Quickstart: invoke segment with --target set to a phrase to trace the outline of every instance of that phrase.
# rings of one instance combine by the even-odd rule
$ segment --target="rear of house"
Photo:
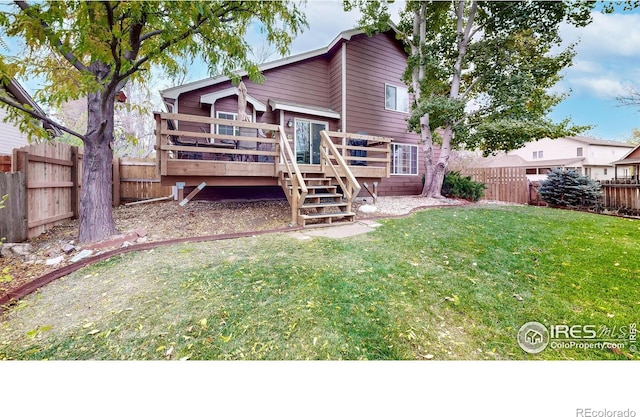
[[[420,193],[423,165],[418,163],[421,152],[418,134],[406,131],[409,103],[407,88],[402,81],[407,59],[402,43],[396,39],[394,30],[368,37],[357,29],[340,33],[328,47],[286,58],[263,65],[264,83],[257,84],[243,77],[248,91],[246,112],[251,122],[277,125],[286,136],[301,170],[310,173],[321,164],[321,131],[355,134],[344,138],[343,149],[351,159],[349,164],[360,184],[377,185],[377,195],[403,195]],[[203,80],[165,90],[161,94],[169,112],[175,114],[200,116],[222,120],[238,120],[238,90],[228,77]],[[226,135],[227,139],[208,139],[208,143],[230,144],[229,136],[270,136],[269,128],[251,132],[249,127],[216,123],[206,124],[185,120],[176,120],[174,128],[200,135]],[[207,185],[233,185],[236,190],[243,186],[278,184],[276,179],[235,174],[228,168],[217,178],[208,177]],[[377,153],[375,148],[357,147],[366,143],[357,135],[389,138],[388,155]],[[246,142],[248,147],[264,152],[274,149],[276,143]],[[272,160],[272,156],[265,153],[252,159],[231,161],[259,164]],[[185,178],[168,173],[162,177],[165,184],[174,184]],[[209,154],[185,156],[205,160],[218,158]],[[362,189],[360,196],[369,195]],[[375,145],[374,140],[369,140],[368,145]]]

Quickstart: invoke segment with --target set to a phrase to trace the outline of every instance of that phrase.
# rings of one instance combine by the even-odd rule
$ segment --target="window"
[[[216,125],[216,134],[235,136],[239,136],[240,128],[229,125]],[[235,113],[218,111],[215,116],[220,119],[231,120],[237,120],[238,115]],[[247,116],[251,119],[251,114]]]
[[[582,147],[578,147],[577,150],[577,157],[582,157],[583,155],[583,149]]]
[[[608,169],[606,168],[604,168],[604,175],[607,175],[608,173]]]
[[[409,113],[409,102],[408,91],[406,87],[398,87],[386,84],[385,85],[385,109],[397,111],[405,113]]]
[[[533,154],[533,159],[538,159],[543,158],[543,151],[534,151]]]
[[[396,175],[418,175],[418,148],[416,145],[400,144],[391,144],[392,155],[391,162],[391,174]]]
[[[541,159],[543,158],[543,151],[538,151],[538,158]]]

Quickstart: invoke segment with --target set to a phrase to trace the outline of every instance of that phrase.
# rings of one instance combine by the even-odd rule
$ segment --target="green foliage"
[[[444,178],[442,189],[442,195],[454,198],[462,198],[476,203],[484,194],[486,188],[485,184],[473,181],[470,176],[463,176],[457,171],[448,171]]]
[[[559,168],[554,168],[545,181],[541,181],[541,186],[539,190],[539,194],[542,199],[551,206],[585,209],[597,209],[601,198],[600,188],[600,184],[596,181],[586,176],[581,175],[575,170],[567,170]]]
[[[44,79],[44,88],[35,95],[36,100],[56,107],[62,103],[83,97],[89,92],[110,88],[120,88],[129,80],[144,80],[152,65],[157,65],[170,75],[180,71],[182,57],[200,55],[214,70],[219,68],[231,76],[239,69],[245,69],[253,80],[261,79],[257,66],[249,60],[250,46],[243,37],[251,25],[259,24],[267,40],[275,46],[280,53],[286,53],[292,39],[306,24],[304,16],[296,6],[289,1],[265,2],[206,1],[172,2],[145,1],[89,2],[65,2],[52,1],[32,4],[25,3],[13,10],[0,12],[0,33],[23,38],[26,44],[24,54],[20,57],[0,56],[0,68],[4,67],[11,76],[39,77]],[[109,64],[109,74],[102,73],[97,63]]]

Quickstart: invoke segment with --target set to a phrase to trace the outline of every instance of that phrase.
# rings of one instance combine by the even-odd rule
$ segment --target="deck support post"
[[[177,197],[178,201],[182,202],[184,197],[184,192],[185,182],[176,182],[177,193]],[[178,213],[179,215],[183,214],[183,211],[184,207],[181,203],[178,207]]]

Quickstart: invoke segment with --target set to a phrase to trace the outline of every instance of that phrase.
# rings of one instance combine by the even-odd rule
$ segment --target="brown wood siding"
[[[329,107],[338,112],[342,115],[342,58],[341,47],[338,47],[329,62]],[[338,122],[337,128],[342,128],[342,122]]]
[[[392,34],[387,33],[372,36],[359,35],[352,38],[347,45],[347,131],[352,132],[364,131],[368,134],[392,137],[396,143],[420,144],[419,135],[407,131],[407,120],[408,114],[385,109],[385,83],[401,87],[406,86],[401,79],[406,67],[406,54],[399,43],[395,40]],[[418,175],[394,175],[380,180],[378,191],[381,196],[420,194],[422,188],[422,176],[424,172],[424,160],[421,146],[418,148]]]

